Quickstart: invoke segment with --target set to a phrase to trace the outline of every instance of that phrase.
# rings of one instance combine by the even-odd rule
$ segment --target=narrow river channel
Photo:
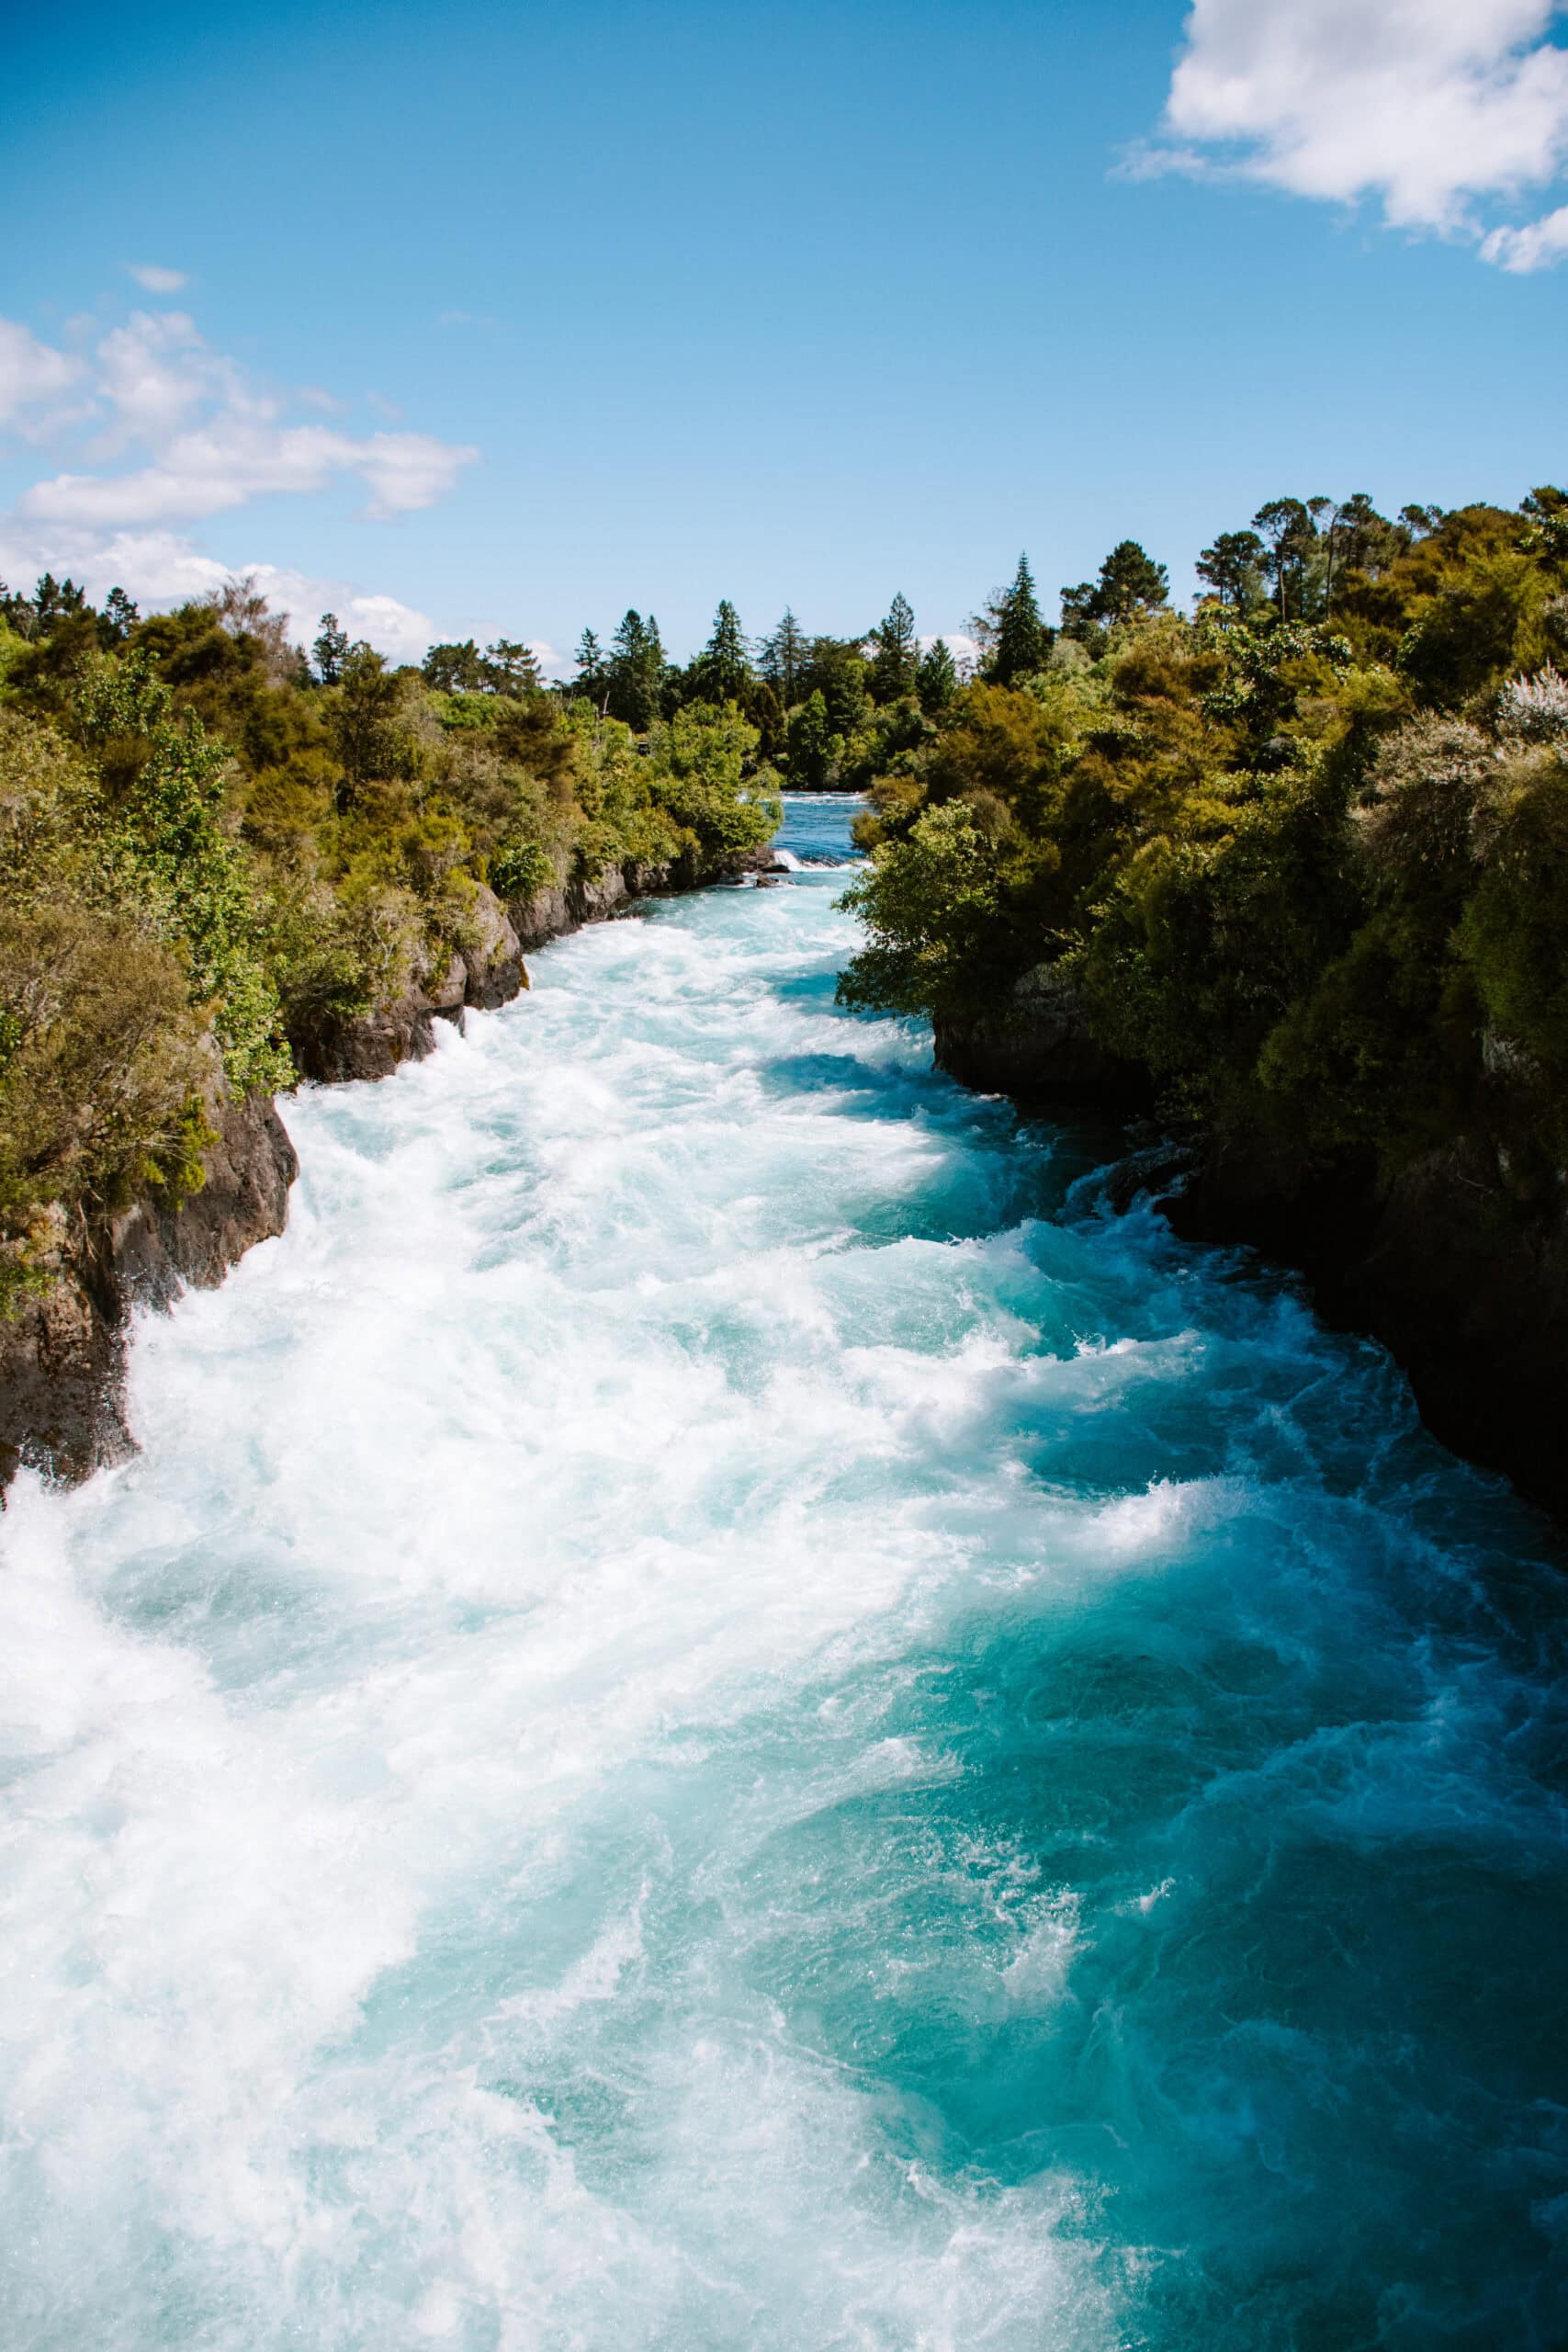
[[[135,1340],[137,1460],[65,1497],[25,1479],[4,1520],[0,2340],[17,2352],[1261,2352],[1555,2346],[1568,2337],[1568,1824],[1562,1802],[1564,1553],[1540,1520],[1429,1441],[1380,1350],[1323,1330],[1287,1284],[1241,1258],[1181,1246],[1148,1207],[1111,1214],[1089,1133],[1030,1124],[934,1074],[922,1030],[835,1009],[849,808],[793,803],[783,841],[806,863],[790,881],[660,903],[541,953],[530,993],[381,1085],[308,1091],[285,1109],[303,1162],[288,1231]]]

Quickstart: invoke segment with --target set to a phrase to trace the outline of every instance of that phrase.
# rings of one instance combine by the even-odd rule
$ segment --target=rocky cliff
[[[215,1077],[206,1111],[216,1138],[202,1154],[206,1182],[176,1208],[145,1201],[83,1233],[62,1230],[42,1268],[44,1286],[0,1328],[0,1486],[7,1485],[22,1461],[72,1481],[119,1457],[132,1447],[124,1406],[124,1348],[130,1312],[140,1302],[164,1304],[185,1284],[213,1287],[253,1243],[282,1232],[298,1161],[282,1120],[265,1096],[237,1102]]]
[[[1340,1328],[1362,1329],[1386,1345],[1406,1373],[1422,1416],[1444,1443],[1513,1479],[1524,1492],[1562,1518],[1568,1511],[1568,1180],[1559,1171],[1521,1181],[1523,1106],[1506,1052],[1491,1053],[1489,1085],[1471,1129],[1393,1173],[1365,1160],[1330,1170],[1291,1169],[1201,1137],[1160,1205],[1185,1238],[1249,1244],[1306,1275],[1317,1308]],[[1044,973],[1025,975],[1005,1005],[985,1018],[936,1023],[936,1060],[962,1083],[1050,1109],[1077,1104],[1112,1114],[1147,1107],[1149,1086],[1137,1067],[1109,1062],[1089,1038],[1080,1001]]]

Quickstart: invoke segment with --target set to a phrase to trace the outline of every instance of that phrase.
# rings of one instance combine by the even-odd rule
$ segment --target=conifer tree
[[[810,655],[809,641],[792,610],[787,608],[775,630],[761,643],[760,662],[762,676],[775,688],[786,711],[798,701],[803,674]]]
[[[713,632],[694,666],[698,691],[704,698],[717,703],[742,700],[752,674],[747,644],[737,611],[730,600],[724,599],[717,607]]]
[[[574,684],[577,692],[593,703],[604,713],[608,687],[607,667],[604,651],[594,631],[585,628],[576,651],[577,676]]]
[[[513,699],[541,691],[543,683],[536,657],[526,643],[501,639],[488,646],[482,667],[485,688]]]
[[[329,686],[338,684],[350,642],[346,630],[340,626],[336,614],[329,612],[321,616],[319,633],[312,647],[316,673],[321,684]]]
[[[100,617],[100,636],[107,646],[120,644],[127,639],[140,619],[139,608],[121,586],[116,585],[108,593]]]
[[[1221,605],[1245,610],[1263,594],[1259,566],[1265,551],[1263,542],[1255,531],[1222,532],[1212,545],[1202,550],[1195,564],[1196,576],[1210,588]]]
[[[1165,605],[1168,594],[1168,576],[1166,567],[1151,558],[1138,542],[1125,538],[1111,550],[1100,566],[1096,592],[1094,618],[1111,625]]]
[[[997,617],[995,644],[989,667],[991,679],[1004,686],[1042,668],[1050,650],[1052,633],[1042,620],[1032,572],[1026,556],[1021,554],[1013,582],[1003,596]]]
[[[945,639],[936,638],[919,664],[916,680],[916,688],[922,711],[932,717],[950,703],[958,690],[959,681],[956,663]]]
[[[608,663],[608,707],[611,715],[620,718],[637,734],[645,733],[659,715],[667,666],[656,619],[650,614],[646,621],[634,607],[627,611],[615,633]]]
[[[872,652],[868,683],[874,698],[880,703],[893,702],[913,690],[919,658],[914,612],[901,592],[897,594],[886,616],[871,634]]]

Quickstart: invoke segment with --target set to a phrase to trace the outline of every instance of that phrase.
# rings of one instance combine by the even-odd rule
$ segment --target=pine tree
[[[799,697],[803,675],[810,654],[809,641],[792,610],[787,609],[773,633],[763,640],[759,650],[761,673],[776,690],[785,709],[793,707]]]
[[[346,631],[341,628],[336,615],[331,612],[321,615],[319,632],[312,648],[316,673],[321,684],[329,686],[336,684],[341,677],[343,663],[349,649],[349,639]]]
[[[483,683],[488,690],[515,699],[541,691],[543,683],[536,658],[528,644],[502,639],[488,646],[482,666]]]
[[[1111,551],[1101,564],[1097,583],[1094,617],[1108,626],[1164,606],[1168,596],[1168,576],[1166,567],[1153,560],[1137,541],[1123,539]]]
[[[576,691],[588,699],[603,713],[608,689],[607,668],[604,651],[593,630],[585,628],[575,654],[577,676],[574,682]]]
[[[741,700],[752,675],[746,641],[735,606],[726,598],[717,606],[713,633],[694,666],[699,691],[705,699],[717,703]]]
[[[1041,618],[1032,575],[1025,554],[1021,556],[1014,581],[1003,597],[997,618],[995,647],[988,669],[994,682],[1005,686],[1043,668],[1050,650],[1052,634]]]
[[[958,690],[959,677],[953,656],[945,639],[937,637],[919,663],[916,679],[916,688],[922,711],[932,717],[950,703]]]
[[[1259,566],[1265,551],[1263,542],[1254,530],[1224,532],[1197,559],[1195,569],[1198,578],[1208,585],[1221,605],[1245,610],[1263,594]]]
[[[870,689],[878,703],[892,703],[913,690],[919,658],[914,612],[901,592],[896,595],[886,619],[871,633]]]
[[[667,666],[656,619],[650,615],[646,622],[634,607],[625,615],[614,639],[608,665],[608,710],[639,734],[646,732],[659,714]]]
[[[121,586],[116,585],[109,592],[100,616],[99,633],[103,643],[111,647],[124,642],[140,620],[139,609]]]

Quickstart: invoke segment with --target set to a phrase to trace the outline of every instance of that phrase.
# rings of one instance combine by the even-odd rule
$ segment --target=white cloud
[[[273,610],[288,616],[292,639],[305,644],[314,638],[321,614],[334,610],[352,638],[363,638],[397,661],[418,660],[441,632],[431,617],[389,595],[362,593],[350,582],[309,574],[258,560],[231,565],[199,550],[186,537],[167,531],[118,531],[107,535],[85,531],[28,532],[24,526],[0,522],[0,575],[15,583],[28,582],[46,568],[75,580],[98,603],[118,584],[146,610],[174,605],[201,597],[236,575],[251,574]]]
[[[113,527],[190,520],[231,510],[263,495],[319,493],[341,475],[357,477],[369,495],[366,513],[377,520],[429,506],[448,493],[478,451],[420,433],[378,431],[357,437],[319,424],[287,421],[287,400],[209,347],[186,312],[135,313],[99,340],[87,375],[101,431],[81,454],[101,461],[141,447],[151,460],[128,471],[69,470],[33,484],[18,501],[17,513],[32,520]],[[0,322],[0,394],[10,381],[17,400],[37,403],[76,384],[85,368],[36,341],[24,327]],[[312,386],[294,398],[319,412],[323,394]]]
[[[230,413],[209,426],[174,437],[155,463],[123,475],[62,474],[34,485],[18,500],[17,512],[31,519],[119,526],[211,515],[268,494],[300,494],[321,491],[340,473],[356,474],[372,494],[366,513],[378,519],[431,505],[450,490],[462,468],[478,457],[477,449],[446,445],[425,435],[378,433],[359,441],[320,425],[283,426]]]
[[[342,405],[317,386],[288,390],[266,383],[208,345],[186,312],[136,311],[92,342],[90,322],[79,322],[80,357],[51,348],[17,322],[0,320],[0,418],[31,438],[51,433],[75,462],[26,488],[0,521],[0,573],[24,582],[47,569],[76,579],[96,600],[117,583],[147,607],[178,603],[205,593],[237,571],[253,571],[275,609],[288,613],[296,637],[312,638],[321,611],[334,609],[348,629],[400,660],[419,656],[439,630],[430,617],[393,597],[252,560],[236,565],[209,553],[187,534],[190,526],[273,495],[315,496],[347,480],[363,487],[366,515],[381,519],[428,507],[448,493],[479,451],[421,432],[378,429],[356,435],[319,420]]]
[[[1568,253],[1568,207],[1562,207],[1536,221],[1520,228],[1496,228],[1484,238],[1481,247],[1482,257],[1511,272],[1521,274],[1551,265]]]
[[[127,274],[146,291],[157,295],[169,295],[180,291],[187,283],[186,275],[180,271],[153,264],[126,264]]]
[[[1541,266],[1568,250],[1560,213],[1524,226],[1489,225],[1482,211],[1548,187],[1568,165],[1568,52],[1547,38],[1561,11],[1557,0],[1194,0],[1162,125],[1168,141],[1134,154],[1132,170],[1233,174],[1305,197],[1348,203],[1376,198],[1390,226],[1474,240],[1484,258],[1517,271]]]
[[[133,442],[155,444],[178,428],[200,406],[216,401],[237,406],[243,399],[239,371],[209,351],[190,317],[184,312],[149,313],[137,311],[125,324],[106,334],[97,345],[96,390],[112,412],[114,422],[109,448],[121,448]]]
[[[39,341],[25,325],[0,318],[0,425],[9,424],[25,409],[40,402],[55,401],[75,384],[81,372],[79,363],[54,348]]]

